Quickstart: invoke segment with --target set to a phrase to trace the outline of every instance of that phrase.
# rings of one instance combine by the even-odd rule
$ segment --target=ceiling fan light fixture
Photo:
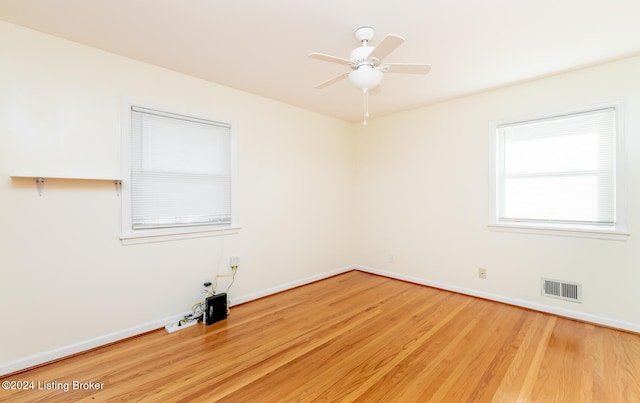
[[[383,73],[374,68],[371,64],[367,64],[359,66],[356,70],[349,73],[348,78],[351,83],[357,87],[361,89],[371,89],[377,86],[381,81],[383,77]]]

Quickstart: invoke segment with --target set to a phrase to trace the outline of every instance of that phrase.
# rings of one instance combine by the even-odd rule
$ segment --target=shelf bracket
[[[117,196],[120,196],[122,189],[122,180],[116,180],[115,183],[116,192]]]
[[[44,187],[44,178],[42,177],[37,177],[35,178],[37,189],[39,196],[42,196],[43,191]]]

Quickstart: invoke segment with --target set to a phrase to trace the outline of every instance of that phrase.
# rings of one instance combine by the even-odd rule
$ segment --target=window
[[[498,229],[562,231],[564,235],[572,235],[614,238],[624,233],[621,182],[623,157],[620,124],[620,108],[617,104],[549,117],[494,125],[492,136],[492,181],[491,226]]]
[[[122,239],[144,239],[148,241],[218,234],[235,226],[233,206],[234,170],[234,138],[231,124],[144,107],[128,103],[124,106],[123,133],[123,163],[125,180],[123,184],[123,218]]]

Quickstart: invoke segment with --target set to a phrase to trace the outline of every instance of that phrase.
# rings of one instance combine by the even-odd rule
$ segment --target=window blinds
[[[498,217],[500,221],[523,222],[549,222],[608,225],[615,224],[615,108],[602,109],[544,119],[509,124],[498,126]]]
[[[231,225],[231,125],[132,106],[132,229],[140,229],[212,225]]]

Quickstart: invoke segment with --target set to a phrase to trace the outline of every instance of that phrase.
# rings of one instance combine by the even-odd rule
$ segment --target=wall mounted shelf
[[[35,179],[37,189],[40,196],[41,196],[43,192],[45,179],[68,180],[78,180],[101,181],[110,181],[114,182],[116,190],[117,195],[119,196],[121,192],[122,184],[122,178],[104,177],[98,177],[76,176],[54,175],[21,174],[11,174],[10,177],[13,178],[20,178]]]

